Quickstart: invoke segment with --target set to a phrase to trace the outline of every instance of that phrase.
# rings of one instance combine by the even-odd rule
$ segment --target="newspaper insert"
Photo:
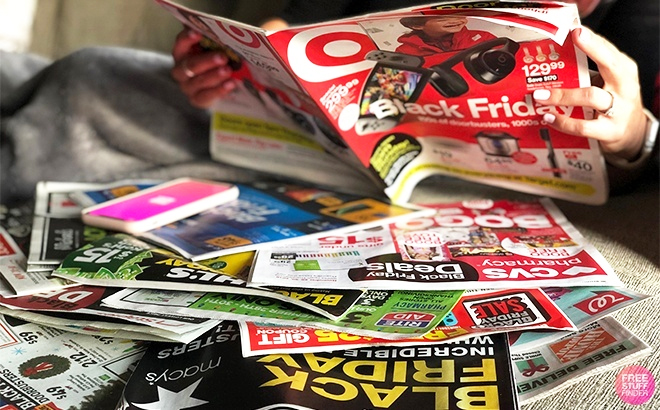
[[[429,290],[538,287],[545,286],[621,286],[621,282],[612,268],[596,248],[588,242],[549,199],[543,198],[537,201],[480,200],[434,205],[438,211],[434,216],[395,222],[381,229],[323,237],[294,246],[265,248],[258,252],[248,281],[256,286],[268,285],[317,287],[338,289],[345,288]]]
[[[147,312],[140,314],[130,311],[109,308],[101,305],[101,300],[121,289],[84,286],[78,286],[19,297],[7,298],[0,297],[0,311],[6,315],[23,319],[31,322],[75,332],[103,336],[147,340],[189,342],[217,324],[217,321],[188,317],[159,315],[155,313]]]
[[[332,320],[316,315],[284,302],[252,295],[242,295],[219,293],[182,292],[126,289],[104,299],[104,303],[115,308],[213,319],[246,321],[264,320],[277,324],[295,326],[310,326],[354,334],[359,336],[374,337],[396,340],[418,335],[423,335],[434,329],[451,310],[460,298],[462,291],[433,291],[429,292],[415,291],[368,291],[337,320]]]
[[[125,410],[177,408],[184,409],[198,403],[213,409],[277,409],[324,410],[341,408],[348,410],[381,409],[398,410],[444,408],[474,408],[479,403],[479,407],[495,410],[515,410],[519,408],[514,385],[506,337],[502,334],[471,339],[441,348],[437,346],[396,347],[390,346],[349,350],[331,353],[279,354],[245,358],[241,356],[239,335],[236,322],[223,322],[220,326],[187,346],[155,343],[151,345],[138,365],[127,385],[121,402]]]
[[[652,350],[648,344],[638,338],[612,317],[608,316],[593,323],[578,332],[570,334],[558,341],[529,350],[511,354],[518,393],[521,403],[525,404],[543,398],[571,385],[584,378],[637,361],[650,354]]]
[[[118,402],[122,391],[133,370],[144,353],[144,343],[123,339],[76,334],[0,316],[0,349],[3,359],[0,363],[0,402],[5,409],[70,409],[101,402]]]
[[[545,329],[555,329],[576,330],[571,322],[543,292],[538,290],[511,290],[464,294],[449,314],[444,317],[440,325],[422,336],[394,341],[354,335],[348,333],[304,327],[286,327],[248,322],[240,322],[244,357],[270,353],[296,353],[330,351],[387,344],[402,346],[441,343],[460,340],[481,335],[506,332],[516,329],[538,330]]]
[[[544,288],[543,290],[570,319],[579,329],[599,319],[612,314],[617,311],[646,299],[651,296],[621,287],[588,287],[556,288]],[[510,334],[511,351],[527,350],[542,344],[548,344],[567,335],[570,332],[537,332],[517,331]]]

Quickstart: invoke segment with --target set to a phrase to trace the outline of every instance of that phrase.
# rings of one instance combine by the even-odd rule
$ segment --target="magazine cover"
[[[621,282],[609,264],[595,247],[588,242],[566,218],[550,199],[544,198],[537,201],[480,200],[428,205],[438,210],[434,216],[411,219],[393,223],[386,227],[355,233],[322,237],[286,247],[273,247],[259,250],[248,282],[256,286],[271,285],[341,288],[443,290],[449,289],[518,288],[549,286],[620,286]],[[328,244],[337,244],[338,248],[328,249]],[[366,243],[372,246],[352,245]]]
[[[3,359],[0,363],[0,405],[5,409],[62,409],[73,410],[98,407],[100,403],[115,403],[120,400],[123,389],[133,370],[144,353],[145,343],[129,340],[76,334],[0,316],[0,349]]]
[[[269,170],[271,154],[289,167],[276,166],[273,172],[294,174],[302,148],[301,135],[319,144],[341,161],[362,171],[395,202],[406,202],[419,181],[432,175],[446,175],[535,194],[593,204],[606,202],[608,186],[604,163],[597,141],[565,135],[547,126],[542,115],[552,109],[575,118],[591,118],[591,110],[571,107],[542,107],[533,103],[532,94],[536,89],[589,87],[590,83],[585,55],[574,46],[568,32],[580,24],[576,5],[557,2],[462,2],[458,5],[432,4],[268,32],[258,28],[188,9],[168,0],[155,0],[179,20],[221,46],[233,62],[238,88],[232,101],[218,102],[211,130],[211,151],[218,161]],[[438,40],[422,28],[427,24],[450,25],[454,28],[449,39]],[[247,162],[248,152],[257,152],[265,162]],[[283,118],[291,132],[280,132],[282,122],[261,118]],[[272,123],[274,132],[258,132]],[[258,107],[262,115],[255,115],[248,107]]]
[[[128,382],[119,409],[126,410],[153,408],[182,408],[194,406],[200,410],[224,408],[231,409],[289,409],[322,410],[338,408],[353,409],[470,408],[478,403],[488,409],[514,410],[518,407],[505,335],[484,336],[455,344],[439,350],[430,346],[369,348],[332,353],[300,354],[273,354],[260,357],[245,358],[241,356],[240,340],[237,323],[224,321],[219,327],[187,346],[169,345],[155,343],[150,346]]]
[[[145,233],[140,237],[175,251],[186,258],[196,261],[224,255],[258,249],[266,244],[291,242],[304,236],[310,237],[367,228],[394,221],[432,214],[432,210],[416,207],[395,205],[381,199],[288,184],[263,182],[252,185],[238,184],[240,192],[238,199],[200,214]]]

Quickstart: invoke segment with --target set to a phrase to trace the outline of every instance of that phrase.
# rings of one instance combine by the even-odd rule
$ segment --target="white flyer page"
[[[262,250],[257,253],[249,281],[253,285],[303,286],[312,288],[391,289],[424,290],[529,288],[547,286],[620,286],[621,282],[603,256],[586,240],[548,198],[537,201],[523,202],[482,200],[438,205],[436,216],[409,220],[384,227],[346,234],[322,237],[301,244]]]

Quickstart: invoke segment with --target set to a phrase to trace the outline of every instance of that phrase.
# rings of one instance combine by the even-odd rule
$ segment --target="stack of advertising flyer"
[[[114,402],[126,409],[155,408],[170,400],[174,408],[188,404],[241,408],[332,408],[340,403],[357,408],[410,408],[411,403],[426,408],[439,401],[449,408],[484,405],[508,410],[546,396],[584,377],[637,360],[649,353],[649,346],[608,315],[649,297],[625,288],[603,256],[583,237],[548,198],[527,201],[481,200],[410,207],[392,205],[382,199],[362,197],[302,186],[278,184],[239,185],[239,198],[204,212],[143,233],[133,235],[90,227],[80,221],[82,208],[151,187],[159,181],[134,180],[103,184],[44,182],[37,187],[33,228],[29,249],[22,250],[4,228],[2,234],[0,305],[6,349],[24,360],[3,361],[3,375],[18,393],[0,393],[7,404],[48,403],[61,407],[79,401],[82,393],[91,404]],[[41,383],[37,372],[55,368],[73,383]],[[79,248],[57,254],[65,240]],[[92,364],[103,370],[98,377],[84,370]],[[23,371],[22,363],[31,358],[39,366]],[[54,260],[51,269],[28,270]],[[126,351],[105,346],[128,346]],[[227,387],[218,393],[219,380]]]
[[[271,32],[186,8],[168,0],[154,0],[187,25],[205,34],[204,46],[229,55],[239,86],[231,103],[219,102],[212,113],[211,150],[215,159],[235,165],[267,169],[298,182],[235,183],[231,187],[236,196],[186,215],[163,212],[169,219],[143,230],[87,219],[91,211],[128,203],[127,198],[150,198],[148,204],[125,208],[134,213],[170,206],[175,199],[158,190],[165,181],[141,179],[96,183],[42,181],[36,186],[29,241],[17,240],[6,220],[0,220],[0,409],[297,409],[514,409],[553,394],[584,378],[640,360],[651,348],[610,315],[650,297],[626,287],[600,252],[566,218],[550,197],[596,205],[608,199],[603,161],[596,142],[568,136],[548,128],[541,118],[548,108],[535,104],[530,95],[535,89],[588,86],[586,59],[567,34],[579,23],[576,6],[558,2],[445,2]],[[536,194],[527,200],[483,199],[445,203],[408,204],[411,192],[423,178],[440,174]],[[428,52],[415,28],[429,19],[453,19],[460,35],[442,52]],[[578,119],[593,114],[580,108],[554,107]],[[376,188],[373,195],[354,189],[365,181]]]

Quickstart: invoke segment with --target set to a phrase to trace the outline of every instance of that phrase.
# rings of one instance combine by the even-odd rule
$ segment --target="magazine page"
[[[389,344],[404,346],[439,343],[460,340],[481,335],[505,332],[522,329],[535,330],[551,328],[569,330],[577,330],[561,310],[539,288],[529,290],[513,290],[474,292],[463,294],[457,303],[436,328],[421,336],[393,341],[384,339],[364,337],[341,332],[306,327],[278,326],[266,323],[240,322],[244,357],[269,353],[299,353],[329,351]]]
[[[69,197],[82,208],[91,206],[143,190],[164,182],[163,180],[143,179],[129,179],[103,184],[99,184],[93,189],[86,187],[79,187],[75,190],[69,191]]]
[[[37,183],[30,249],[28,257],[28,271],[39,271],[43,270],[52,271],[63,260],[66,255],[88,243],[106,236],[110,232],[105,229],[84,225],[80,217],[82,208],[112,199],[152,186],[157,182],[153,180],[123,180],[111,183],[82,183],[45,181]]]
[[[211,108],[210,150],[212,158],[220,162],[259,170],[299,180],[352,190],[362,190],[375,184],[358,166],[357,160],[327,120],[316,104],[300,86],[290,71],[270,45],[265,30],[232,20],[199,12],[170,1],[155,0],[186,26],[203,34],[205,38],[202,47],[219,50],[229,57],[236,86],[229,99],[218,99]]]
[[[211,321],[199,326],[193,331],[182,333],[176,333],[143,325],[135,325],[117,322],[99,321],[84,315],[71,315],[61,312],[43,312],[8,309],[0,305],[0,314],[37,325],[79,334],[98,337],[126,339],[148,342],[156,341],[165,342],[188,343],[214,326]],[[85,321],[85,325],[81,325],[81,321]]]
[[[569,335],[555,342],[536,348],[511,354],[518,393],[521,403],[525,404],[546,397],[579,381],[584,378],[640,360],[651,353],[652,349],[613,318],[608,316],[593,323],[578,332]]]
[[[421,8],[414,12],[396,12],[368,15],[363,18],[290,28],[269,34],[269,41],[366,169],[386,186],[385,192],[395,201],[407,201],[417,183],[430,175],[441,174],[530,193],[593,204],[605,203],[608,187],[603,159],[596,141],[563,134],[547,126],[542,116],[552,108],[535,105],[531,95],[535,89],[584,87],[590,85],[586,57],[574,45],[568,31],[579,21],[575,5],[552,6],[539,2],[534,5],[518,3],[527,13],[516,13],[516,8],[446,9]],[[451,20],[452,26],[461,25],[448,39],[438,40],[422,28],[426,23],[439,25]],[[553,109],[576,118],[589,118],[593,113],[582,108],[565,106]],[[540,10],[536,13],[529,13],[535,6]]]
[[[58,268],[53,271],[52,275],[72,282],[95,286],[159,289],[186,291],[224,292],[256,295],[281,300],[333,319],[339,316],[358,300],[364,291],[356,290],[321,290],[302,288],[283,288],[274,286],[266,288],[246,287],[247,274],[251,265],[254,252],[244,252],[194,263],[163,249],[158,249],[132,236],[124,234],[114,234],[89,244],[69,254]]]
[[[436,327],[457,302],[462,292],[458,291],[407,292],[403,291],[368,291],[338,320],[331,320],[304,310],[294,305],[258,296],[217,293],[185,292],[126,289],[104,299],[104,303],[112,307],[143,312],[154,312],[214,319],[247,321],[264,320],[276,324],[296,326],[308,326],[345,332],[360,336],[375,337],[395,340],[425,334]]]
[[[49,272],[27,270],[27,258],[10,235],[4,228],[0,227],[0,276],[3,281],[7,283],[7,287],[0,283],[0,295],[7,297],[25,295],[37,292],[46,291],[54,289],[59,289],[71,285],[68,281],[58,278],[51,277]]]
[[[489,336],[467,340],[438,351],[432,346],[368,348],[321,354],[275,354],[259,357],[242,358],[237,324],[225,321],[221,326],[186,347],[155,343],[150,346],[128,382],[121,401],[121,409],[128,410],[151,408],[184,408],[193,404],[205,409],[292,409],[321,410],[341,408],[359,410],[377,408],[385,409],[470,408],[478,403],[490,409],[513,410],[519,408],[513,382],[510,359],[505,335]],[[170,377],[180,373],[182,377]]]
[[[168,0],[155,0],[186,25],[204,34],[212,46],[228,55],[239,86],[230,102],[220,100],[214,110],[211,132],[211,150],[216,160],[317,182],[327,180],[332,186],[365,185],[364,174],[396,202],[406,202],[419,181],[437,173],[530,193],[593,204],[604,203],[608,193],[605,166],[596,141],[568,136],[549,128],[541,118],[550,108],[535,106],[531,96],[534,89],[582,87],[590,84],[585,55],[576,49],[567,33],[579,23],[576,6],[557,2],[498,2],[485,7],[482,1],[416,7],[291,28],[273,32],[188,9]],[[461,24],[450,40],[435,43],[427,34],[420,35],[420,26],[431,20]],[[593,112],[579,108],[555,107],[559,111],[577,118],[589,118]],[[256,151],[261,161],[252,161]]]
[[[67,218],[44,216],[35,216],[33,220],[31,245],[28,260],[28,267],[31,272],[47,265],[52,270],[71,252],[90,242],[104,237],[112,232],[102,228],[85,225],[79,215]]]
[[[359,168],[351,152],[313,104],[306,95],[295,93],[277,84],[276,88],[244,76],[237,82],[238,86],[228,99],[218,99],[211,108],[210,151],[212,158],[219,162],[246,168],[255,168],[260,171],[331,188],[338,188],[352,192],[370,192],[374,194],[382,192],[382,188]],[[296,106],[303,101],[303,107]]]
[[[218,323],[212,320],[170,315],[166,316],[148,312],[137,314],[133,311],[110,308],[101,304],[103,299],[119,291],[119,289],[85,286],[77,286],[69,288],[34,294],[27,296],[8,298],[0,298],[0,305],[4,314],[32,322],[55,327],[74,332],[119,337],[130,334],[130,338],[140,340],[166,340],[182,342],[190,341]]]
[[[282,244],[306,238],[367,228],[397,220],[405,220],[420,216],[432,214],[433,210],[391,204],[387,200],[308,187],[264,182],[251,185],[238,184],[240,192],[238,199],[200,214],[142,234],[141,238],[168,248],[193,261],[257,249],[266,245],[275,243]]]
[[[44,326],[40,326],[7,317],[0,317],[0,349],[3,359],[0,363],[0,402],[6,409],[60,409],[95,408],[101,403],[114,403],[119,401],[125,385],[131,373],[144,353],[145,343],[129,340],[76,334]]]
[[[542,0],[531,3],[518,0],[506,1],[499,0],[490,3],[474,0],[463,1],[459,0],[449,0],[439,3],[407,7],[391,11],[377,12],[370,14],[364,17],[380,18],[412,12],[417,14],[428,15],[437,14],[439,10],[449,15],[455,14],[461,17],[466,11],[472,16],[488,21],[499,22],[499,24],[507,24],[516,27],[520,26],[525,28],[534,30],[560,43],[564,41],[575,19],[575,10],[566,6],[566,2],[559,0]],[[525,17],[521,23],[520,17]],[[462,29],[462,25],[457,28]]]
[[[435,216],[411,219],[393,223],[385,228],[308,240],[306,244],[261,249],[257,254],[249,281],[256,286],[270,285],[345,288],[430,290],[435,289],[531,288],[545,286],[620,286],[621,282],[603,256],[585,239],[548,198],[535,201],[483,200],[427,205],[437,210]],[[327,249],[324,244],[338,244],[337,248]]]
[[[574,288],[544,288],[543,290],[570,319],[578,328],[582,328],[588,324],[650,297],[649,295],[643,294],[621,287],[576,287]],[[521,349],[526,350],[543,344],[547,344],[568,334],[568,332],[557,331],[553,332],[532,332],[523,331],[519,332],[512,332],[509,336],[512,351],[516,352]]]
[[[334,320],[339,318],[363,296],[364,290],[350,289],[322,289],[276,286],[265,286],[260,288],[280,294],[283,298],[268,292],[268,296],[298,305],[310,311]],[[244,252],[228,255],[199,261],[198,263],[207,267],[219,270],[224,274],[234,278],[234,284],[243,287],[247,286],[247,280],[254,258],[255,252]]]
[[[44,231],[67,232],[56,236],[71,238],[64,247],[59,242],[45,239],[36,247],[42,255],[48,255],[50,261],[59,264],[76,249],[95,241],[100,241],[105,244],[103,238],[112,233],[102,229],[84,225],[80,220],[79,213],[82,207],[93,205],[153,186],[160,181],[140,179],[138,180],[125,180],[102,184],[91,184],[48,182],[42,183],[38,193],[41,198],[47,198],[51,195],[56,195],[57,201],[47,200],[40,201],[38,206],[44,214],[48,203],[65,204],[57,206],[57,214],[79,215],[71,218],[58,218],[54,225],[61,228]],[[231,286],[231,291],[240,293],[245,284],[254,254],[250,251],[241,253],[201,260],[200,264],[231,277],[222,279],[229,283],[221,285],[219,276],[195,275],[194,271],[186,271],[189,261],[184,262],[168,257],[158,262],[168,266],[176,265],[177,271],[175,275],[160,269],[161,275],[155,273],[161,266],[156,266],[146,271],[141,269],[135,281],[148,280],[150,286],[154,286],[160,281],[172,282],[165,287],[176,283],[177,290],[201,290],[216,291],[224,286]],[[335,319],[343,314],[361,295],[363,291],[340,289],[336,290],[299,288],[284,288],[272,286],[268,295],[298,304],[324,316]],[[30,287],[20,294],[28,294],[60,288],[64,285],[73,286],[77,283],[106,286],[117,286],[121,275],[110,278],[104,261],[85,260],[86,275],[77,270],[75,275],[68,271],[59,273],[71,278],[74,282],[51,276],[51,272],[57,265],[28,265],[28,272],[34,267],[34,272],[47,271],[47,273],[30,275],[51,277],[48,282],[43,282],[41,288]],[[22,269],[0,265],[0,272],[7,270],[14,272],[14,276],[25,277]],[[35,217],[35,224],[41,219],[51,221],[47,218]],[[252,294],[259,290],[245,290]],[[9,297],[10,293],[3,293],[2,296]],[[129,281],[125,286],[133,286]],[[87,247],[85,252],[91,252]],[[153,247],[144,245],[149,249]]]

